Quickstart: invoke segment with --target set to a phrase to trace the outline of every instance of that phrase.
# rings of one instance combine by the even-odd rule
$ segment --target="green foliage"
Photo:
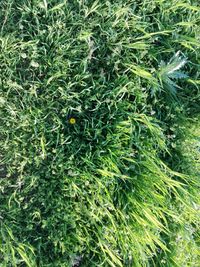
[[[189,77],[184,73],[178,70],[180,70],[185,65],[187,61],[186,59],[178,55],[181,53],[177,52],[170,60],[168,64],[164,64],[166,63],[163,61],[161,61],[159,74],[159,78],[162,85],[168,89],[172,94],[176,94],[176,88],[180,87],[172,80],[175,79],[181,79]]]
[[[200,121],[199,62],[200,58],[199,25],[200,8],[197,1],[187,0],[112,1],[18,0],[2,0],[0,12],[0,138],[0,230],[0,266],[61,267],[89,266],[128,267],[176,266],[198,267],[200,261],[199,248],[199,183],[200,163],[199,151]]]

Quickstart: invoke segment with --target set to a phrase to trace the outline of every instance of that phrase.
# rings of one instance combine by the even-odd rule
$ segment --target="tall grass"
[[[198,1],[186,0],[111,1],[21,0],[2,0],[0,12],[0,72],[0,191],[0,266],[60,267],[91,266],[133,267],[156,266],[198,267],[200,261],[199,248],[199,175],[200,171],[199,160],[199,117],[200,113],[199,72],[200,49],[199,26],[200,7]]]

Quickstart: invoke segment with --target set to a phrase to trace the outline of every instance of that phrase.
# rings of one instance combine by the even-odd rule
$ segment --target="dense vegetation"
[[[71,267],[75,266],[90,267],[96,266],[129,267],[158,266],[198,267],[200,262],[199,242],[199,218],[200,202],[198,194],[199,187],[200,113],[200,8],[198,0],[99,0],[94,1],[90,0],[2,0],[0,10],[0,164],[0,266],[5,267]]]

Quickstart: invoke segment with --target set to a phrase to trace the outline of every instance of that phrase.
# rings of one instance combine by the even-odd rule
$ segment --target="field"
[[[1,0],[0,11],[0,267],[200,267],[200,198],[199,193],[200,181],[200,0],[67,0]]]

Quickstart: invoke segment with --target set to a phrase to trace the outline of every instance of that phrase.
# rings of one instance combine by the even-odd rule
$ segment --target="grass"
[[[32,0],[2,0],[0,12],[0,70],[0,154],[0,212],[0,267],[37,267],[73,267],[77,266],[140,267],[164,266],[175,267],[198,267],[200,262],[199,243],[199,176],[200,96],[199,89],[200,75],[199,62],[200,58],[199,29],[200,7],[197,0],[100,1]]]

